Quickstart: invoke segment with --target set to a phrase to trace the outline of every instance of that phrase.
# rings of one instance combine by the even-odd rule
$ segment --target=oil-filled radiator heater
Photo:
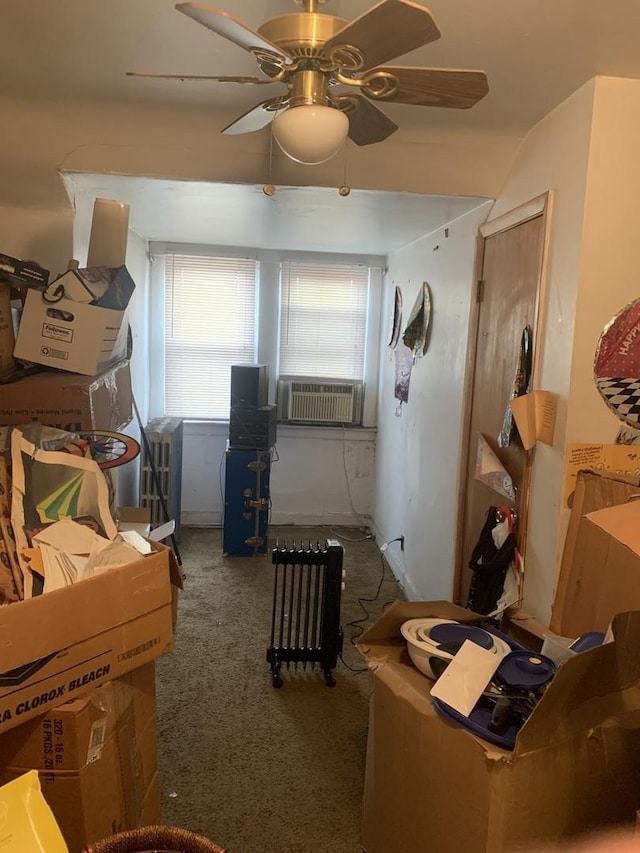
[[[335,680],[332,674],[343,646],[343,633],[340,623],[341,594],[343,587],[343,547],[337,539],[327,539],[322,549],[318,543],[314,548],[310,542],[307,547],[277,548],[272,551],[272,560],[275,567],[271,636],[271,643],[267,650],[267,660],[270,664],[274,687],[281,687],[283,682],[280,673],[283,663],[289,668],[291,663],[315,666],[318,662],[323,670],[327,686],[335,686]]]

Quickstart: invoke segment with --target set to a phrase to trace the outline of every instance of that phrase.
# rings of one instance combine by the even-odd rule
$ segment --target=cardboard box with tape
[[[153,543],[153,554],[61,589],[0,608],[0,636],[2,640],[2,654],[0,658],[0,734],[100,684],[121,676],[160,656],[171,648],[173,633],[173,586],[182,586],[181,574],[173,553],[159,543]]]
[[[14,350],[14,358],[85,375],[94,375],[116,361],[128,356],[128,325],[126,321],[126,309],[136,286],[124,265],[117,268],[100,267],[83,270],[69,270],[52,282],[46,290],[30,290],[25,301]]]
[[[412,664],[400,627],[408,619],[431,617],[469,622],[483,618],[447,602],[395,602],[360,639],[357,646],[370,666],[371,694],[361,842],[366,853],[458,853],[500,853],[564,841],[592,829],[633,822],[640,799],[640,658],[640,612],[621,614],[614,620],[615,641],[576,655],[560,666],[543,696],[518,734],[514,750],[504,750],[439,714],[430,693],[433,683]]]
[[[43,794],[52,810],[70,850],[79,851],[86,845],[118,831],[160,821],[155,694],[155,668],[153,661],[115,680],[88,691],[82,696],[59,705],[40,716],[0,736],[0,785],[30,770],[38,770]]]
[[[0,385],[0,426],[17,426],[37,422],[71,432],[86,430],[119,431],[132,420],[132,394],[129,362],[125,360],[116,363],[97,375],[88,377],[77,374],[55,371],[47,371],[24,377],[15,382]]]

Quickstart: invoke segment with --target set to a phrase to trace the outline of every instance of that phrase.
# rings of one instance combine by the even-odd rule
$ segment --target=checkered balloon
[[[594,376],[597,389],[610,409],[620,420],[636,429],[640,428],[640,298],[628,305],[607,324],[600,338],[596,352],[594,367]]]

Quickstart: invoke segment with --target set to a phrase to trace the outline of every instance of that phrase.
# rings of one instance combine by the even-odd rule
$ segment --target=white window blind
[[[230,402],[230,366],[235,363],[255,362],[256,352],[256,310],[257,262],[251,259],[207,257],[174,254],[165,257],[165,415],[187,418],[228,418]]]
[[[279,359],[279,375],[322,377],[363,380],[369,286],[369,270],[367,266],[352,264],[332,265],[303,262],[287,262],[282,265],[281,282]]]

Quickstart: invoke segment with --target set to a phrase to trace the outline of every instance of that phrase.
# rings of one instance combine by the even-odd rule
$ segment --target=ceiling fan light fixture
[[[308,165],[316,165],[326,162],[336,155],[344,144],[349,132],[349,119],[343,111],[335,107],[312,104],[304,104],[299,106],[291,107],[278,115],[274,120],[272,126],[274,136],[278,145],[287,156],[300,163]]]

